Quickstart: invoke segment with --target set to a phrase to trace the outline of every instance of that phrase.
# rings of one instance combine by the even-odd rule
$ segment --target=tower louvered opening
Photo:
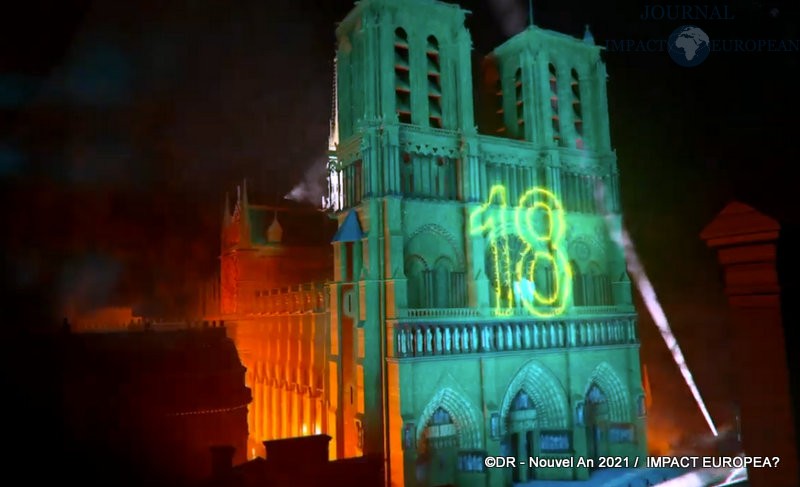
[[[553,141],[558,145],[563,145],[563,140],[561,130],[559,111],[558,83],[557,76],[557,71],[554,64],[550,63],[549,66],[549,80],[551,95],[550,101],[551,107],[551,114],[553,137]]]
[[[432,35],[427,38],[426,51],[429,113],[429,126],[436,128],[443,128],[442,111],[442,105],[441,64],[438,40]]]
[[[523,88],[522,71],[520,67],[515,71],[514,80],[516,119],[516,131],[517,137],[521,140],[525,140],[525,124],[523,94]]]
[[[394,54],[396,109],[398,116],[398,120],[402,123],[411,123],[411,91],[410,72],[409,51],[408,36],[405,30],[398,27],[395,31]]]
[[[581,101],[580,88],[580,82],[579,75],[576,69],[571,69],[571,81],[572,103],[574,126],[576,136],[575,145],[577,149],[584,149],[583,132],[583,122]]]

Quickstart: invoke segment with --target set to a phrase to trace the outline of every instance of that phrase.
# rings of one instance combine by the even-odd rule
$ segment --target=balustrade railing
[[[314,312],[322,312],[326,311],[328,301],[327,297],[328,293],[326,286],[320,282],[261,292],[257,292],[251,302],[246,304],[243,314],[248,315],[273,315]]]
[[[400,319],[422,319],[429,318],[454,319],[478,317],[489,318],[494,318],[498,316],[495,308],[419,308],[415,309],[398,309],[396,317]],[[601,305],[599,306],[576,306],[569,309],[566,315],[576,315],[580,316],[625,314],[634,312],[633,306],[617,305]],[[532,314],[524,307],[503,309],[502,318],[532,318]]]
[[[542,321],[469,323],[398,323],[393,325],[394,353],[398,358],[446,355],[545,349],[631,344],[639,342],[636,333],[635,320],[631,318],[600,320],[584,322]]]
[[[404,309],[398,310],[398,317],[407,318],[443,318],[447,317],[460,318],[477,317],[481,316],[481,310],[470,308],[420,308],[418,309]]]

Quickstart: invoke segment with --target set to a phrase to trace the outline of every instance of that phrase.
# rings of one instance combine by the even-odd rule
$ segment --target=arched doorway
[[[455,485],[457,472],[458,432],[455,424],[450,414],[445,409],[438,407],[431,416],[424,430],[419,455],[419,462],[425,465],[423,477],[423,484],[427,487],[434,487],[448,485]]]
[[[533,400],[524,390],[520,390],[514,398],[509,408],[508,421],[508,444],[510,455],[518,459],[518,465],[512,472],[513,482],[518,483],[526,482],[534,477],[534,470],[530,468],[527,462],[528,457],[533,457],[535,449],[535,433],[537,426],[537,413]]]
[[[594,460],[595,467],[599,464],[598,457],[608,456],[609,452],[609,441],[608,437],[609,425],[609,407],[606,395],[597,384],[592,383],[587,391],[585,399],[585,416],[587,436],[587,455]]]

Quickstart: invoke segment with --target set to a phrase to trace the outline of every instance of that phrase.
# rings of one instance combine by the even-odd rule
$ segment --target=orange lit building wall
[[[250,456],[263,455],[263,441],[325,432],[331,434],[332,430],[327,423],[324,391],[326,326],[329,320],[326,307],[327,293],[323,285],[304,285],[273,292],[255,300],[259,311],[243,319],[238,319],[229,325],[229,332],[233,338],[241,358],[247,369],[246,384],[252,391],[253,399],[248,412]]]
[[[325,382],[331,378],[326,371],[327,348],[332,342],[328,335],[329,301],[325,281],[332,269],[332,253],[328,237],[316,245],[287,242],[282,225],[294,218],[301,224],[317,231],[324,230],[326,216],[319,213],[296,214],[248,203],[246,188],[240,193],[232,214],[226,209],[223,224],[218,297],[210,297],[207,302],[218,302],[219,313],[213,317],[224,320],[246,370],[246,385],[251,389],[253,400],[248,409],[249,438],[248,443],[248,458],[264,454],[262,441],[322,433],[334,436],[331,452],[336,452],[336,399],[331,400],[329,392],[339,390],[335,381],[325,388]],[[213,313],[206,312],[205,316],[210,319]],[[320,225],[314,219],[323,219]]]

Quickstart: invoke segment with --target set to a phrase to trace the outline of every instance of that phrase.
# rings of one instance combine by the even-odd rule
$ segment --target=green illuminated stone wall
[[[623,456],[632,460],[647,453],[636,319],[622,251],[612,237],[621,220],[616,158],[610,143],[606,95],[606,71],[589,33],[583,40],[532,26],[489,53],[484,64],[487,97],[496,118],[477,129],[474,117],[470,35],[464,26],[465,12],[455,5],[428,0],[363,0],[337,27],[337,141],[331,174],[342,181],[337,205],[341,236],[334,241],[335,271],[331,287],[331,332],[355,343],[328,356],[338,384],[328,383],[326,389],[337,396],[328,413],[336,419],[339,455],[386,454],[392,486],[503,485],[535,478],[587,478],[588,468],[483,470],[485,455],[541,456],[549,458]]]

